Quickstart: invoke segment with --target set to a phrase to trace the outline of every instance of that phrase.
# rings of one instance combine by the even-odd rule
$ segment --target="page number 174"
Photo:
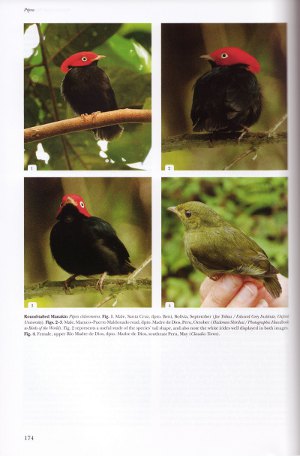
[[[34,439],[33,435],[25,435],[25,441],[27,441],[34,440]]]

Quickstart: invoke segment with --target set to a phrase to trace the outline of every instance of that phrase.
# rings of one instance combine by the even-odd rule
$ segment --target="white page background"
[[[1,272],[4,294],[1,304],[0,455],[27,455],[163,455],[167,454],[260,456],[265,455],[296,455],[298,450],[296,377],[297,351],[295,344],[298,316],[297,303],[297,257],[299,208],[297,170],[297,141],[299,117],[297,107],[296,10],[293,1],[188,1],[117,2],[99,2],[3,2],[1,6],[1,76],[2,100],[1,121],[2,125],[1,178],[2,211],[1,234]],[[23,22],[152,22],[153,52],[153,117],[152,170],[142,174],[153,177],[153,309],[137,310],[142,313],[160,313],[160,110],[160,22],[288,22],[289,38],[289,203],[290,285],[291,337],[277,333],[257,336],[243,334],[206,340],[199,338],[144,338],[100,339],[84,338],[56,339],[23,339],[23,177],[23,168]],[[68,172],[45,172],[38,176],[69,176]],[[288,176],[286,172],[262,172],[254,175]],[[216,173],[203,172],[195,174],[205,176],[215,175],[231,176],[230,172]],[[24,434],[34,435],[34,441],[24,442]],[[34,8],[34,13],[23,13],[24,8]],[[48,314],[66,313],[53,308]],[[71,172],[77,176],[85,176],[84,172]],[[125,173],[137,177],[142,173]],[[275,309],[266,312],[282,313]],[[189,177],[196,173],[184,172]],[[240,172],[239,176],[253,175]],[[101,308],[101,313],[112,312]],[[73,314],[82,310],[71,309]],[[114,172],[116,177],[124,173]]]

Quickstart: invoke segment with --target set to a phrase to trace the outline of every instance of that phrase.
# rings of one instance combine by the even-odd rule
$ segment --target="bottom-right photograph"
[[[287,216],[287,177],[227,177],[217,178],[195,177],[170,177],[162,179],[162,307],[213,308],[284,307],[288,306],[288,239]]]

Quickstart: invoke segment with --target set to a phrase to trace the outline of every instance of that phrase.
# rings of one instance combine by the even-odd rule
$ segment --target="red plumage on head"
[[[71,204],[77,209],[79,213],[87,217],[92,217],[89,213],[86,208],[85,203],[81,196],[74,194],[67,194],[63,196],[57,215],[57,217],[58,217],[63,209],[67,204]]]
[[[209,56],[217,65],[222,66],[229,66],[239,64],[243,64],[248,65],[248,69],[253,73],[258,73],[260,70],[260,65],[258,61],[252,56],[245,51],[239,48],[235,47],[223,47],[209,54]]]
[[[84,51],[76,53],[69,57],[62,63],[60,68],[63,73],[67,73],[72,67],[79,67],[88,66],[93,63],[93,62],[105,57],[106,56],[96,54],[96,53],[88,51]]]

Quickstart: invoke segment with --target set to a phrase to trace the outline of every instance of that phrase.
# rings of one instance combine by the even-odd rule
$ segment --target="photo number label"
[[[174,171],[174,165],[172,164],[168,164],[166,165],[165,166],[165,171],[171,172]]]

